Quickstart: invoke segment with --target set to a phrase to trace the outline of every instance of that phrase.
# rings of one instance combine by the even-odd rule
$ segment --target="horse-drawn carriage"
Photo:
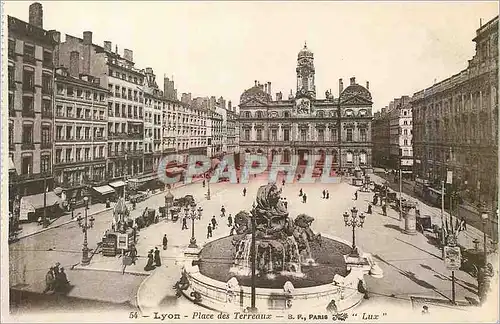
[[[184,195],[186,196],[175,199],[173,204],[175,208],[176,207],[180,207],[180,208],[184,207],[188,207],[194,205],[195,203],[194,197],[191,195]]]
[[[138,229],[140,229],[148,226],[157,222],[156,214],[156,210],[146,207],[142,215],[136,218],[136,222]]]

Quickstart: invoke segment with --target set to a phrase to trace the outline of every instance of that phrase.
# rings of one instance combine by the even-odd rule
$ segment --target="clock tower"
[[[306,44],[304,44],[304,48],[298,53],[297,66],[296,70],[297,74],[297,98],[302,96],[311,98],[315,98],[316,94],[315,84],[314,79],[315,72],[314,63],[314,57],[312,52],[308,49]]]

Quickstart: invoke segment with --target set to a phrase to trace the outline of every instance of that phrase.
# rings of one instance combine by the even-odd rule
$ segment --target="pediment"
[[[258,106],[256,107],[263,106],[268,106],[268,103],[265,102],[257,98],[253,97],[252,97],[247,100],[247,101],[240,103],[240,106]]]
[[[371,105],[372,103],[372,101],[357,95],[350,97],[342,101],[341,102],[342,105],[361,105],[366,104]]]

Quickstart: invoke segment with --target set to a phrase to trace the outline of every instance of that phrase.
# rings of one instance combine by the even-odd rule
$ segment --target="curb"
[[[109,269],[105,269],[93,268],[85,266],[79,266],[77,265],[72,268],[72,270],[81,271],[88,271],[107,272],[124,274],[128,274],[138,276],[150,277],[151,273],[147,273],[136,271],[130,271],[123,273],[123,271],[119,270]]]

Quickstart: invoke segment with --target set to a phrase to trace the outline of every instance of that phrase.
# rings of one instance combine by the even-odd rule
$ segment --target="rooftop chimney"
[[[112,42],[110,41],[104,41],[104,50],[108,52],[112,52]]]
[[[129,61],[132,62],[133,62],[133,51],[129,49],[124,49],[124,59]]]
[[[369,81],[366,81],[366,89],[370,90],[369,89]]]
[[[268,93],[268,84],[266,84],[268,83],[264,84],[264,92],[267,93]]]
[[[118,54],[118,47],[119,46],[115,45],[115,54]]]
[[[271,84],[271,82],[268,82],[268,91],[269,95],[272,95]]]
[[[257,86],[257,80],[254,81],[254,86]]]
[[[51,32],[53,36],[53,38],[56,42],[57,43],[59,44],[61,39],[61,33],[59,31],[53,30]]]
[[[40,28],[43,28],[43,9],[41,4],[37,2],[35,2],[29,6],[29,24],[33,25]]]
[[[341,77],[339,80],[339,97],[342,92],[343,90],[343,81]]]
[[[90,31],[84,31],[83,34],[83,44],[86,45],[91,45],[92,43],[92,32]]]
[[[79,78],[79,65],[80,55],[78,51],[71,51],[70,56],[70,61],[69,72],[70,76],[77,78]]]
[[[280,92],[276,93],[276,99],[277,101],[281,101],[282,99],[282,94],[283,93]]]
[[[355,85],[356,84],[355,77],[351,77],[350,80],[350,85]]]

